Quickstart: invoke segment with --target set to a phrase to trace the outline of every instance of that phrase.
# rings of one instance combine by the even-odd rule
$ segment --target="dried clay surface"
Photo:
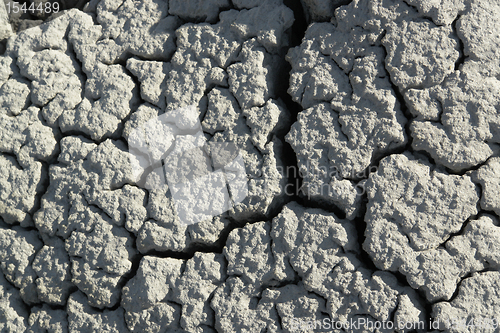
[[[251,332],[500,332],[500,3],[483,0],[286,0],[95,0],[62,2],[61,12],[47,17],[11,17],[0,0],[0,285],[0,332]]]

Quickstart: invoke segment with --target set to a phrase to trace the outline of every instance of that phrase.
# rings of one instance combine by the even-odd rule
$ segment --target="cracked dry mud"
[[[426,332],[499,332],[500,288],[500,4],[484,0],[330,0],[283,1],[276,0],[92,0],[81,10],[72,8],[14,35],[5,15],[0,15],[0,38],[9,38],[0,59],[0,332]],[[233,143],[244,161],[248,194],[224,213],[194,224],[183,224],[176,212],[175,201],[158,168],[138,179],[128,152],[137,129],[148,127],[156,117],[195,105],[207,144]],[[369,322],[373,325],[325,329],[324,323]],[[381,323],[393,322],[395,327],[376,328]],[[397,324],[417,324],[415,331]]]

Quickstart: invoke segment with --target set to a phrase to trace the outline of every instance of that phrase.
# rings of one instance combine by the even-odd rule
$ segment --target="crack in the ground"
[[[420,15],[419,18],[427,21],[436,26],[441,26],[437,24],[436,24],[432,18],[432,17],[424,15],[424,14],[420,12],[418,8],[414,5],[410,4],[405,0],[402,1],[402,2],[409,7],[414,10],[414,12],[419,14]]]
[[[42,162],[42,167],[41,171],[43,176],[42,176],[38,185],[37,190],[35,196],[35,200],[33,208],[28,211],[31,217],[34,225],[34,216],[36,212],[40,210],[42,205],[42,199],[43,195],[47,192],[50,184],[50,164],[46,162]]]
[[[306,18],[304,9],[300,0],[283,0],[284,5],[291,9],[294,14],[294,22],[292,26],[290,31],[291,37],[291,43],[290,48],[300,45],[307,29],[308,25]]]
[[[180,252],[170,251],[160,251],[152,250],[138,256],[142,258],[143,256],[148,255],[164,258],[175,258],[184,260],[188,260],[192,258],[196,252],[209,252],[222,253],[230,233],[237,228],[241,228],[247,225],[261,221],[260,218],[244,221],[239,221],[229,218],[231,222],[221,233],[218,240],[212,245],[200,244],[192,243],[190,247],[184,251]],[[311,200],[300,194],[300,190],[303,180],[299,173],[293,175],[289,174],[287,185],[291,184],[295,194],[287,198],[292,201],[296,201],[300,204],[305,207],[321,208],[327,211],[332,212],[340,218],[345,219],[345,213],[339,208],[334,205],[328,204],[323,204],[315,200]],[[361,213],[353,222],[357,229],[360,252],[357,256],[363,264],[367,268],[374,272],[379,271],[369,256],[363,248],[366,226],[365,216],[367,204],[366,193],[363,197],[361,207]],[[403,113],[407,118],[405,129],[408,141],[405,147],[398,148],[393,151],[378,157],[372,161],[370,167],[377,165],[380,160],[385,157],[395,153],[400,153],[407,150],[411,150],[411,137],[409,127],[412,117],[407,108],[402,95],[399,90],[390,79],[389,73],[387,73],[388,78],[392,86],[394,93]],[[277,97],[282,99],[290,113],[292,120],[290,125],[296,121],[298,115],[302,110],[301,106],[292,100],[291,96],[287,92],[291,66],[285,61],[283,55],[283,60],[286,65],[284,70],[286,79],[286,83],[278,88]],[[299,45],[306,29],[305,19],[302,11],[302,15],[297,15],[300,19],[295,22],[291,29],[293,32],[292,47]],[[283,135],[280,139],[284,144],[283,162],[286,167],[291,167],[298,170],[298,163],[292,147],[285,141]],[[396,272],[395,274],[399,282],[403,286],[409,286],[406,278],[396,275],[401,273]],[[287,282],[266,286],[272,288],[284,286],[291,283],[296,284],[301,280],[297,281]],[[280,209],[285,205],[283,203],[271,216],[267,216],[266,220],[270,221],[279,214]],[[296,7],[301,6],[299,1],[285,1],[289,7]],[[429,304],[422,302],[426,308],[428,313],[425,315],[430,315],[429,308]],[[298,13],[295,8],[294,13]]]
[[[78,65],[78,71],[75,71],[77,76],[79,74],[83,77],[81,93],[81,96],[82,102],[85,97],[85,82],[86,84],[88,78],[87,73],[84,73],[82,60],[79,59],[74,47],[73,43],[68,40],[67,44],[68,46],[67,50],[70,54],[70,58]],[[69,33],[69,29],[67,29],[66,35],[70,34]]]
[[[500,156],[500,154],[498,153],[494,153],[483,162],[471,167],[467,168],[465,168],[459,171],[455,171],[446,167],[442,167],[438,165],[440,167],[444,169],[448,174],[460,176],[464,176],[476,171],[487,164],[492,159]]]
[[[459,56],[455,63],[454,67],[455,71],[460,70],[464,63],[468,58],[468,57],[465,53],[465,49],[464,44],[461,38],[459,37],[457,24],[462,15],[458,15],[451,25],[453,32],[456,37],[458,41],[459,51]]]
[[[458,283],[457,282],[456,288],[453,294],[450,298],[450,299],[445,301],[445,302],[450,303],[456,299],[458,297],[462,283],[467,279],[477,274],[479,274],[492,271],[497,272],[499,270],[491,267],[487,267],[481,270],[471,272],[462,277]],[[433,305],[437,304],[438,303],[443,302],[443,300],[439,300],[432,304]]]

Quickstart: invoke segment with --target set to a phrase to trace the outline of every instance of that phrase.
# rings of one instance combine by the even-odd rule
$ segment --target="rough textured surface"
[[[435,161],[455,171],[462,170],[481,164],[498,151],[498,131],[500,125],[498,115],[499,100],[498,66],[498,51],[495,45],[499,45],[500,41],[498,34],[488,32],[495,30],[499,22],[493,18],[494,13],[500,13],[500,8],[497,4],[487,9],[483,3],[474,1],[463,15],[459,17],[455,25],[456,34],[463,44],[463,52],[464,59],[455,72],[440,85],[420,91],[408,90],[405,95],[411,113],[416,117],[416,121],[412,124],[413,148],[428,152]]]
[[[471,332],[500,331],[498,327],[500,267],[500,101],[499,4],[482,0],[333,0],[101,0],[83,1],[60,1],[61,9],[79,7],[53,15],[10,13],[11,30],[0,3],[0,332],[211,332]],[[200,218],[187,224],[185,216]]]
[[[123,296],[121,304],[125,311],[125,319],[130,330],[134,332],[139,332],[148,331],[152,332],[168,328],[180,314],[171,302],[170,305],[166,298],[173,292],[172,288],[181,274],[181,269],[183,264],[181,260],[166,258],[165,259],[145,256],[142,259],[136,275],[123,289]],[[149,323],[150,318],[157,318],[151,327]]]
[[[500,217],[500,196],[497,194],[500,193],[500,158],[496,157],[489,160],[486,164],[476,171],[473,175],[473,179],[480,184],[482,189],[481,206],[482,209],[490,211],[494,211]]]
[[[404,127],[407,121],[402,112],[400,102],[391,84],[391,78],[384,66],[385,50],[380,39],[389,25],[384,13],[374,13],[367,19],[375,22],[369,24],[355,21],[364,13],[366,7],[371,8],[375,4],[356,1],[345,7],[340,7],[336,12],[337,26],[327,23],[313,23],[307,30],[301,45],[290,50],[287,57],[292,66],[289,91],[293,99],[306,109],[299,116],[286,138],[296,153],[299,167],[304,174],[304,181],[307,195],[315,200],[337,205],[351,218],[355,217],[359,210],[359,198],[356,186],[358,174],[364,174],[373,160],[378,157],[406,144],[407,138],[404,131]],[[398,9],[393,15],[402,14],[404,9]]]
[[[452,26],[444,26],[440,27],[428,22],[403,21],[401,25],[389,30],[381,42],[388,51],[386,60],[387,70],[391,76],[391,80],[402,90],[409,88],[417,88],[421,89],[433,86],[442,82],[444,78],[453,72],[455,62],[458,58],[459,54],[458,50],[458,38],[452,34]]]
[[[443,298],[448,299],[452,296],[459,278],[466,275],[471,270],[478,270],[475,260],[470,263],[461,256],[450,252],[449,246],[455,242],[453,237],[446,245],[446,250],[441,247],[453,234],[459,232],[468,219],[477,213],[478,192],[470,177],[451,175],[430,169],[430,165],[409,155],[392,155],[382,160],[378,172],[372,175],[366,184],[368,197],[368,204],[366,217],[367,225],[364,247],[379,268],[403,273],[412,287],[423,289],[430,301]],[[441,265],[445,265],[446,270],[441,270]]]
[[[42,302],[50,304],[64,305],[70,293],[73,286],[71,282],[70,260],[68,255],[65,250],[63,242],[58,239],[54,239],[38,251],[33,262],[33,268],[38,276],[36,281],[38,297]]]
[[[9,332],[23,332],[26,330],[28,314],[18,289],[17,289],[5,279],[3,272],[0,276],[0,327],[2,331]]]
[[[9,21],[9,14],[5,6],[5,5],[4,1],[0,2],[0,41],[1,41],[9,37],[13,34],[12,28]]]
[[[25,303],[29,304],[38,303],[38,298],[35,281],[36,274],[32,266],[33,260],[36,252],[42,247],[42,243],[39,239],[36,231],[26,231],[19,227],[11,229],[0,229],[0,236],[1,250],[0,254],[1,258],[0,266],[7,280],[20,290],[20,295]]]
[[[81,292],[73,293],[68,300],[68,308],[67,312],[68,316],[68,328],[70,332],[101,332],[103,331],[115,333],[125,332],[127,329],[124,319],[124,313],[122,308],[113,311],[109,310],[105,310],[101,312],[96,311],[89,306],[86,297]]]
[[[433,313],[436,319],[446,324],[453,323],[454,318],[467,319],[464,325],[463,320],[457,324],[453,325],[446,331],[453,332],[478,332],[490,330],[495,330],[494,323],[491,319],[496,318],[499,308],[498,286],[500,277],[499,272],[492,272],[476,273],[471,277],[464,280],[460,287],[457,297],[451,303],[436,303],[433,308]],[[475,323],[475,325],[466,325],[471,323]],[[447,328],[443,324],[441,328]]]
[[[72,265],[73,283],[89,297],[89,305],[97,307],[111,307],[119,301],[120,290],[119,284],[123,276],[130,272],[132,264],[130,259],[136,252],[132,246],[133,242],[131,236],[124,230],[114,226],[97,215],[89,212],[90,220],[96,219],[92,226],[93,230],[89,233],[74,231],[66,242],[66,249],[71,257]]]
[[[261,222],[247,226],[230,234],[224,252],[228,262],[228,280],[216,290],[211,304],[216,313],[216,330],[223,331],[255,332],[265,328],[292,332],[295,321],[315,321],[330,317],[334,320],[343,322],[362,317],[381,321],[390,319],[390,314],[396,311],[404,322],[422,319],[423,310],[414,291],[410,288],[400,286],[394,276],[386,272],[374,272],[364,266],[357,258],[359,250],[354,228],[348,220],[340,220],[334,215],[318,209],[306,209],[294,203],[286,206],[283,210],[271,223]]]
[[[28,333],[50,332],[59,333],[65,333],[69,332],[68,327],[67,315],[66,311],[60,310],[55,310],[44,304],[42,307],[37,306],[32,309],[28,320],[29,326],[27,330]]]

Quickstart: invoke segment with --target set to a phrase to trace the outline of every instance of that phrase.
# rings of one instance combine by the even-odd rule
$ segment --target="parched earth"
[[[65,5],[73,8],[21,25],[0,6],[0,37],[5,38],[0,66],[0,332],[442,332],[500,332],[500,19],[500,2],[481,0],[301,0],[93,0]],[[218,149],[227,143],[236,149]],[[243,174],[233,161],[241,161]]]

